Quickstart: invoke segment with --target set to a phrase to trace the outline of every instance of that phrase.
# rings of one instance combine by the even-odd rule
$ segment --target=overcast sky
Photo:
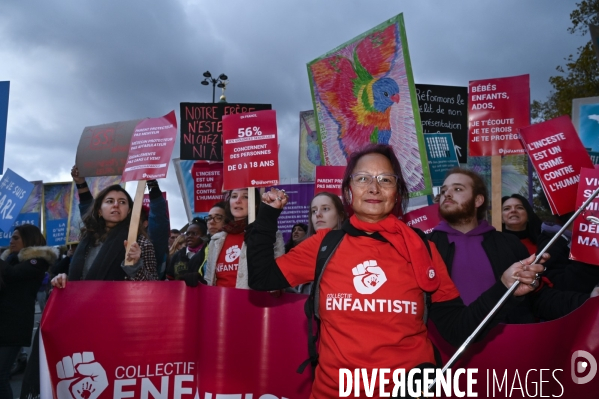
[[[211,102],[212,86],[201,86],[202,73],[209,69],[215,77],[224,72],[231,79],[226,94],[229,102],[270,103],[277,112],[279,130],[281,178],[297,177],[299,111],[312,109],[306,66],[308,62],[403,11],[415,83],[467,86],[469,80],[531,74],[531,99],[545,100],[551,88],[547,78],[556,74],[555,67],[590,38],[568,34],[569,14],[575,7],[576,0],[409,0],[397,1],[353,0],[249,1],[233,0],[195,1],[191,0],[47,1],[1,0],[0,5],[0,81],[11,81],[5,165],[27,179],[48,182],[69,181],[78,141],[84,127],[119,121],[161,116],[174,109],[178,112],[180,102]],[[168,178],[158,182],[168,194],[172,226],[179,227],[187,222],[174,171],[171,165]],[[179,157],[178,140],[172,157]]]

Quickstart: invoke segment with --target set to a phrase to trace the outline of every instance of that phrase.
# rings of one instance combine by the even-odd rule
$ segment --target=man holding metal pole
[[[438,225],[428,238],[435,243],[446,264],[451,277],[459,291],[464,302],[468,304],[495,283],[504,270],[514,263],[527,258],[528,253],[524,245],[515,237],[498,232],[484,220],[488,199],[487,190],[483,180],[475,173],[464,169],[457,168],[450,170],[441,189],[440,202],[440,214],[445,220]],[[509,313],[505,321],[511,323],[530,323],[540,319],[551,320],[564,316],[581,305],[591,295],[580,293],[552,290],[539,274],[536,281],[532,284],[536,289],[534,293],[525,297],[521,304]]]

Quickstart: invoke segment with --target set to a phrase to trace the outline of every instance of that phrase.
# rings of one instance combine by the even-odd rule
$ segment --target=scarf
[[[366,232],[379,232],[397,251],[406,261],[412,265],[417,283],[422,290],[426,292],[433,292],[439,288],[440,282],[437,276],[438,274],[433,265],[427,249],[422,239],[416,232],[392,215],[376,223],[372,223],[359,220],[354,214],[350,219],[350,223],[356,228]]]
[[[244,232],[246,227],[247,227],[247,221],[248,221],[247,217],[245,218],[237,221],[233,220],[223,227],[223,231],[227,233],[228,234],[239,234]]]
[[[125,258],[126,250],[124,246],[124,242],[128,237],[128,223],[121,223],[109,230],[104,242],[92,264],[84,280],[119,281],[125,280],[126,274],[121,266],[122,262]],[[95,238],[91,235],[86,235],[78,246],[71,260],[69,275],[69,280],[74,281],[78,281],[82,279],[82,274],[85,261],[88,254],[88,250],[95,244]]]

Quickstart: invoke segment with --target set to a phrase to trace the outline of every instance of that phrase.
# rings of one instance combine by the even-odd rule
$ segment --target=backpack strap
[[[298,367],[297,372],[301,374],[310,363],[312,367],[313,377],[319,356],[316,347],[316,343],[318,342],[320,326],[320,320],[318,312],[319,294],[319,286],[325,268],[333,254],[341,242],[346,233],[343,228],[338,230],[332,230],[327,233],[321,243],[317,257],[314,279],[311,287],[309,296],[304,305],[304,311],[308,319],[308,346],[309,358]],[[425,307],[423,317],[425,325],[428,320],[428,311],[432,301],[430,293],[423,291]],[[432,256],[430,245],[423,231],[416,228],[412,228],[420,237],[423,241],[431,258]],[[438,351],[434,347],[436,360]],[[314,330],[314,324],[316,324],[316,328]]]
[[[311,364],[313,374],[318,361],[318,354],[316,346],[319,337],[320,323],[317,304],[319,297],[319,285],[323,272],[331,257],[341,242],[346,231],[342,230],[332,230],[326,234],[320,246],[317,258],[314,279],[310,289],[310,292],[304,306],[304,311],[308,319],[308,348],[309,358],[301,364],[297,370],[298,373],[302,374],[308,364]],[[316,328],[314,330],[314,324],[316,324]]]

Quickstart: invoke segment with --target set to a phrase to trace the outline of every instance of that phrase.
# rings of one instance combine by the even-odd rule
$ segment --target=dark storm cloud
[[[569,14],[575,7],[575,1],[422,1],[178,1],[173,0],[148,2],[136,0],[91,2],[65,1],[4,1],[0,2],[0,80],[11,80],[11,95],[6,165],[31,180],[67,179],[81,132],[85,126],[166,114],[183,101],[211,101],[212,89],[200,85],[202,72],[209,70],[215,75],[225,72],[231,80],[226,94],[229,101],[272,103],[278,114],[282,177],[297,177],[298,113],[312,108],[306,68],[306,63],[403,11],[415,80],[419,83],[466,85],[469,80],[531,73],[532,99],[544,99],[549,92],[548,79],[565,57],[589,39],[567,34]],[[175,176],[173,169],[161,186],[168,192],[173,224],[179,226],[185,222]]]

